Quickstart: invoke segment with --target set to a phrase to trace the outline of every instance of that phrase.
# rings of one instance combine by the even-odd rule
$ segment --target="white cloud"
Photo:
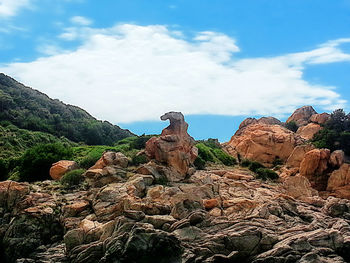
[[[3,17],[10,17],[16,15],[17,13],[21,8],[28,7],[31,5],[31,0],[0,0],[0,18]]]
[[[89,19],[85,17],[81,16],[75,16],[71,18],[70,21],[74,24],[83,26],[87,26],[92,24],[92,20]]]
[[[106,119],[115,123],[158,119],[161,114],[170,110],[181,111],[185,114],[262,115],[281,115],[292,112],[298,106],[307,104],[317,105],[326,109],[342,107],[345,103],[336,92],[335,87],[312,84],[303,79],[303,69],[309,64],[349,61],[349,54],[341,52],[340,45],[349,40],[339,40],[327,43],[310,51],[283,55],[279,57],[240,59],[233,56],[239,49],[235,40],[223,34],[212,32],[202,32],[197,34],[193,40],[187,40],[177,31],[172,31],[163,25],[141,26],[125,24],[103,29],[72,27],[71,31],[75,39],[79,39],[84,43],[74,51],[67,51],[57,54],[57,50],[48,48],[52,55],[48,57],[43,57],[28,63],[13,63],[3,67],[0,70],[16,78],[26,84],[46,93],[50,96],[81,107],[100,119]]]

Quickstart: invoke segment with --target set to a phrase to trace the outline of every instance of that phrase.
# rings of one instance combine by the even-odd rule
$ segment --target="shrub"
[[[78,170],[73,170],[68,172],[62,177],[60,181],[63,186],[68,187],[72,187],[78,185],[83,181],[83,177],[82,174],[86,171],[83,169],[76,169]]]
[[[271,180],[275,180],[279,178],[278,174],[274,171],[270,169],[266,168],[258,168],[256,171],[256,178],[264,180],[271,179]]]
[[[20,176],[20,180],[30,182],[43,180],[50,179],[49,170],[52,164],[60,160],[65,159],[69,159],[72,155],[72,151],[70,147],[66,147],[62,144],[58,143],[52,144],[44,144],[38,145],[27,150],[20,159],[20,164],[19,168]]]
[[[247,159],[243,159],[241,163],[241,166],[244,167],[249,167],[251,163],[251,161]]]
[[[8,165],[6,161],[2,159],[0,159],[0,181],[3,181],[7,179],[8,173]]]
[[[131,165],[133,165],[137,166],[141,164],[147,163],[148,161],[147,157],[143,154],[139,155],[137,155],[133,156],[131,161]]]
[[[231,166],[235,165],[237,163],[235,158],[223,151],[222,149],[217,148],[212,150],[215,155],[224,165]]]
[[[194,164],[196,168],[196,169],[200,170],[204,170],[205,168],[205,162],[199,155],[194,162]]]
[[[94,165],[100,158],[103,155],[101,154],[89,154],[78,162],[80,167],[87,169]]]
[[[198,149],[198,156],[199,156],[206,162],[214,162],[215,157],[210,148],[203,143],[199,143],[195,145]]]
[[[298,129],[299,128],[295,121],[291,121],[285,124],[285,126],[286,128],[294,132],[296,132]]]
[[[280,158],[276,157],[273,162],[273,167],[280,166],[278,165],[283,165],[283,162]]]
[[[251,162],[248,168],[253,172],[256,173],[259,168],[264,168],[264,166],[260,163],[255,161],[251,161]]]

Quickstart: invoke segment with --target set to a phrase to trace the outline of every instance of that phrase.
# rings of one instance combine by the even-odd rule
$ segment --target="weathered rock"
[[[306,177],[302,176],[292,176],[288,178],[283,182],[283,187],[285,188],[286,192],[287,195],[291,196],[296,199],[305,200],[310,197],[314,196],[318,196],[318,195],[317,191],[312,188],[311,189],[311,185],[309,181]]]
[[[118,166],[122,168],[126,168],[128,165],[128,159],[125,155],[120,152],[105,152],[100,159],[96,162],[94,166],[93,166],[88,169],[102,169],[107,166],[111,166],[114,165]]]
[[[310,121],[321,125],[321,124],[325,124],[330,118],[331,117],[330,114],[326,113],[322,113],[320,114],[314,114],[310,117]]]
[[[150,159],[154,159],[160,163],[166,164],[174,169],[179,174],[181,180],[185,177],[198,154],[198,150],[194,145],[194,141],[192,137],[188,135],[187,131],[188,125],[184,120],[184,116],[179,112],[170,112],[161,116],[161,120],[170,120],[170,125],[162,131],[161,137],[153,137],[147,142],[145,152]]]
[[[314,123],[310,123],[305,126],[303,126],[299,127],[296,133],[302,137],[303,138],[307,140],[311,140],[314,136],[315,134],[319,132],[322,128],[319,124]]]
[[[286,123],[293,121],[300,127],[301,126],[307,125],[312,115],[317,114],[317,113],[313,108],[312,106],[304,106],[294,111],[294,113],[287,119]]]
[[[328,180],[327,189],[327,191],[331,191],[336,197],[350,199],[350,164],[348,164],[344,163],[339,169],[332,172]]]
[[[345,155],[343,151],[341,150],[336,150],[331,153],[329,161],[330,166],[332,166],[334,168],[339,168],[344,163],[345,159]]]
[[[279,125],[254,124],[246,127],[240,135],[234,135],[226,145],[232,147],[244,158],[257,161],[267,165],[271,165],[277,157],[281,159],[281,160],[286,161],[296,146],[301,144],[305,141],[294,133]]]
[[[309,179],[311,186],[317,190],[321,191],[326,189],[328,177],[325,173],[328,167],[328,163],[330,156],[330,149],[315,149],[306,153],[303,160],[300,165],[300,174],[305,177]]]
[[[239,130],[241,130],[245,127],[252,124],[265,124],[270,125],[281,124],[281,121],[273,117],[262,117],[258,119],[252,118],[247,118],[243,121],[241,123],[239,127]]]
[[[0,182],[0,207],[2,207],[6,209],[13,209],[13,207],[29,193],[29,185],[26,183],[20,183],[8,180],[9,181],[6,181]]]
[[[52,168],[51,166],[49,173],[52,179],[56,180],[60,180],[63,175],[68,172],[79,168],[78,164],[74,161],[64,160],[62,160],[52,164]]]
[[[287,167],[297,168],[299,169],[301,163],[304,158],[306,153],[316,148],[311,144],[306,144],[304,145],[300,145],[295,147],[291,154],[288,158],[286,164]]]
[[[121,182],[125,181],[126,176],[127,172],[119,167],[114,165],[110,165],[112,166],[106,166],[101,169],[102,168],[91,169],[87,170],[83,175],[90,186],[94,187],[101,187],[108,184]]]

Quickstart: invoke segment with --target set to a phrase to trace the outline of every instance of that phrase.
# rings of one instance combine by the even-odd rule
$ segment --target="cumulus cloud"
[[[73,24],[81,25],[83,26],[87,26],[92,24],[92,20],[89,19],[85,17],[81,16],[75,16],[70,19]]]
[[[235,55],[240,50],[234,38],[215,32],[200,32],[192,39],[185,38],[181,32],[171,30],[167,27],[158,25],[144,26],[125,24],[109,28],[99,29],[87,27],[71,27],[75,39],[80,39],[83,43],[74,51],[64,51],[26,63],[13,63],[3,66],[0,70],[16,78],[24,83],[65,102],[80,106],[99,118],[106,119],[115,123],[154,120],[167,111],[181,111],[185,114],[256,115],[281,115],[292,112],[299,105],[309,104],[329,109],[343,106],[345,102],[337,93],[335,87],[312,84],[303,79],[303,69],[310,64],[328,63],[343,61],[350,61],[349,55],[343,52],[340,45],[350,41],[347,39],[332,41],[308,51],[267,58],[238,59]]]
[[[16,15],[17,13],[21,8],[28,7],[30,6],[31,2],[30,0],[0,0],[0,18],[3,17],[10,17]]]

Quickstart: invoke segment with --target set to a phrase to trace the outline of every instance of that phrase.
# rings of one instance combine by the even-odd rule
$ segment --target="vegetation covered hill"
[[[68,105],[58,100],[53,100],[46,95],[38,91],[23,85],[11,78],[5,75],[0,73],[0,122],[9,122],[23,129],[46,132],[59,137],[63,136],[74,142],[83,142],[90,145],[111,145],[117,141],[133,135],[130,131],[121,129],[121,128],[106,121],[102,122],[94,118],[90,114],[76,106]]]

